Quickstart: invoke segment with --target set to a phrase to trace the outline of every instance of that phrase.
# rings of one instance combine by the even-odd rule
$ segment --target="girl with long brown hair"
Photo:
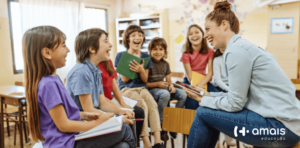
[[[192,71],[194,71],[201,74],[205,76],[205,77],[201,82],[197,84],[197,86],[203,88],[207,83],[207,87],[208,91],[213,92],[218,92],[218,90],[209,82],[212,78],[213,74],[213,63],[214,51],[208,47],[207,42],[204,38],[204,31],[199,25],[195,24],[190,26],[189,25],[188,31],[186,37],[186,42],[184,46],[183,46],[185,50],[184,51],[180,60],[183,63],[185,70],[186,75],[184,77],[183,83],[189,85],[192,80]],[[188,109],[192,109],[196,110],[199,106],[199,103],[195,100],[189,97],[188,96],[185,103],[185,107]],[[206,68],[208,68],[208,72],[206,74]]]
[[[24,62],[24,69],[26,97],[29,105],[29,112],[28,117],[31,136],[30,136],[33,141],[42,141],[44,147],[74,147],[78,148],[83,147],[128,147],[131,145],[135,146],[134,139],[129,126],[127,125],[123,125],[122,131],[110,134],[77,141],[75,143],[74,139],[76,134],[81,131],[87,131],[101,124],[113,116],[113,113],[106,113],[100,116],[96,113],[80,112],[77,106],[69,95],[58,75],[56,73],[56,69],[65,66],[67,54],[69,50],[64,43],[66,38],[63,32],[56,28],[51,26],[38,26],[40,27],[35,27],[25,32],[22,43]],[[88,122],[81,122],[81,120],[88,120]]]
[[[300,103],[295,94],[295,87],[279,65],[274,56],[267,51],[248,41],[242,38],[238,35],[239,29],[239,21],[236,16],[231,10],[231,4],[227,1],[222,1],[215,4],[214,10],[206,16],[205,29],[205,37],[213,47],[215,49],[226,48],[224,54],[225,70],[228,77],[229,88],[228,93],[218,92],[204,92],[204,96],[195,95],[186,89],[188,95],[201,103],[201,107],[198,108],[191,128],[188,140],[188,148],[214,148],[221,132],[242,142],[258,147],[268,147],[285,148],[292,147],[300,141]],[[198,87],[194,89],[204,90]]]

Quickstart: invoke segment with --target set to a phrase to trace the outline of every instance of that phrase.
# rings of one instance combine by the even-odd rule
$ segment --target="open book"
[[[120,74],[127,77],[128,78],[132,80],[137,78],[137,76],[136,72],[131,71],[130,68],[130,62],[134,62],[134,59],[137,63],[141,64],[143,59],[144,61],[144,68],[146,68],[148,64],[151,59],[150,57],[142,59],[130,54],[126,52],[123,52],[121,57],[117,66],[117,70],[116,71]]]
[[[107,134],[120,131],[122,130],[122,124],[123,126],[122,120],[123,116],[114,116],[105,122],[99,125],[88,131],[81,132],[77,135],[75,135],[75,141],[79,140],[93,137]]]
[[[125,103],[131,107],[134,108],[138,102],[138,101],[132,99],[125,96],[122,96]],[[115,103],[120,105],[118,101],[117,101],[114,97],[111,101]]]

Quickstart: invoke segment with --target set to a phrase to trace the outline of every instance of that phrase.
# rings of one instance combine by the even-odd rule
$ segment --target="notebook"
[[[75,135],[75,141],[84,139],[94,137],[111,133],[117,132],[122,130],[122,124],[123,126],[122,120],[123,116],[115,116],[111,118],[103,123],[88,131],[81,132],[77,135]]]
[[[128,78],[132,80],[137,78],[137,73],[132,71],[131,71],[129,66],[131,61],[133,62],[134,60],[138,62],[140,64],[141,64],[143,59],[144,61],[144,68],[146,68],[151,58],[150,57],[142,59],[130,54],[127,52],[123,52],[121,57],[117,66],[117,70],[116,71],[120,74],[127,77]]]
[[[192,71],[192,78],[191,85],[195,85],[199,83],[204,79],[205,79],[206,76],[194,71]],[[204,87],[206,88],[204,88],[207,92],[207,84],[206,83]]]
[[[125,96],[122,96],[125,103],[131,107],[134,108],[138,102],[138,101],[132,99]],[[120,105],[118,101],[117,101],[114,97],[111,101],[115,103]]]

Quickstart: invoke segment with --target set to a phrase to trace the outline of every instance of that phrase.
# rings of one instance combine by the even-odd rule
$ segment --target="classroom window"
[[[19,3],[15,0],[9,0],[8,2],[9,18],[10,24],[11,42],[13,58],[13,64],[14,72],[15,74],[23,72],[24,66],[22,51],[22,33],[21,28],[22,30],[20,23],[21,25],[20,7]]]
[[[108,32],[107,21],[107,10],[105,9],[97,8],[85,7],[85,8],[83,12],[83,30],[91,28],[100,28]]]
[[[14,74],[23,73],[24,65],[22,50],[22,39],[23,35],[22,24],[21,25],[22,21],[20,10],[20,5],[18,1],[16,0],[8,0],[9,19],[10,23],[11,45],[12,49],[13,63]],[[82,16],[82,21],[79,22],[79,26],[82,26],[81,29],[84,30],[91,28],[99,28],[103,29],[107,32],[108,31],[107,18],[107,10],[105,9],[88,7],[84,7],[82,12],[83,13],[78,15],[78,17]],[[77,34],[80,32],[76,33]]]

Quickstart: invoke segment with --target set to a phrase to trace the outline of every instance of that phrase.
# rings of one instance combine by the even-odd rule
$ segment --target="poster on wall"
[[[272,18],[271,21],[271,33],[275,34],[284,33],[293,33],[293,26],[294,18],[292,17],[288,17],[290,18]]]

